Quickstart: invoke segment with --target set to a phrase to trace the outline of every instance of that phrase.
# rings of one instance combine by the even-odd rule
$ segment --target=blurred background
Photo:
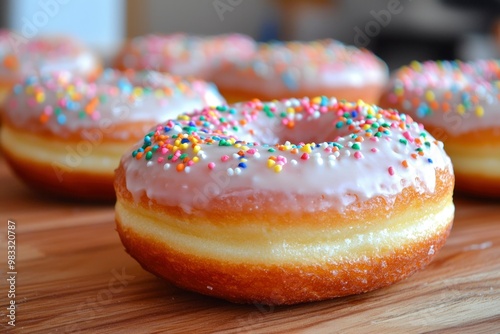
[[[276,40],[309,40],[327,37],[370,49],[387,62],[391,70],[413,60],[440,59],[469,59],[497,57],[499,53],[500,0],[433,0],[423,1],[399,0],[167,0],[0,0],[0,28],[12,29],[27,38],[45,34],[69,34],[75,36],[98,51],[106,59],[110,59],[125,39],[149,33],[166,33],[183,32],[206,35],[233,32],[247,34],[260,41]]]

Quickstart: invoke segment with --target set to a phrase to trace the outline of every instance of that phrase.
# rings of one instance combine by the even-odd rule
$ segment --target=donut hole
[[[337,128],[335,123],[336,117],[334,113],[327,112],[319,117],[310,116],[298,119],[293,119],[293,126],[289,126],[290,119],[274,118],[272,122],[265,116],[254,120],[252,126],[247,129],[243,132],[231,132],[230,135],[233,135],[239,139],[251,142],[256,142],[262,145],[267,145],[272,146],[289,142],[292,144],[307,143],[316,143],[337,141],[339,137],[348,135],[349,133],[345,127]]]
[[[329,113],[317,118],[306,118],[299,121],[295,121],[295,124],[293,128],[289,128],[285,126],[280,126],[279,130],[277,133],[277,143],[273,144],[283,143],[287,141],[294,144],[303,143],[316,143],[337,141],[337,137],[346,135],[345,131],[341,131],[335,127],[334,122],[335,118],[333,113]]]

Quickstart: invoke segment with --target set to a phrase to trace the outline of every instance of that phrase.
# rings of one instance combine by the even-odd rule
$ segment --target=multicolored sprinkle
[[[363,160],[366,154],[378,154],[378,149],[374,147],[367,152],[361,152],[366,142],[374,143],[384,140],[397,140],[407,154],[400,164],[406,168],[411,167],[411,161],[422,159],[428,163],[426,152],[431,145],[438,144],[409,117],[392,110],[387,110],[361,102],[351,103],[321,96],[310,99],[293,99],[266,103],[256,100],[231,106],[208,107],[199,112],[182,114],[176,119],[167,121],[146,135],[141,146],[136,148],[131,154],[137,160],[154,161],[158,164],[175,164],[177,172],[186,172],[186,166],[194,168],[204,168],[210,171],[225,168],[230,176],[241,174],[252,168],[267,168],[278,174],[302,160],[301,164],[334,165],[337,160],[348,159]],[[337,134],[332,140],[316,143],[292,142],[267,143],[256,141],[263,131],[274,130],[278,132],[293,133],[295,127],[304,122],[324,118],[329,115],[329,122]],[[227,154],[228,150],[220,150],[221,154],[207,158],[204,148],[212,146],[227,147],[231,153]],[[261,160],[259,152],[267,152],[267,159]],[[394,175],[394,167],[388,166],[390,175]]]
[[[101,67],[100,63],[95,55],[73,38],[65,37],[40,37],[27,39],[15,32],[6,30],[0,30],[0,76],[2,76],[3,80],[16,81],[25,76],[31,75],[51,73],[61,71],[70,71],[83,76],[90,76],[96,74]]]
[[[408,113],[430,125],[442,127],[449,133],[465,133],[476,127],[487,127],[496,123],[500,115],[500,60],[479,60],[474,62],[451,61],[430,61],[422,63],[414,61],[408,66],[404,66],[393,75],[389,91],[385,95],[386,105]]]
[[[177,75],[207,79],[211,79],[214,73],[222,66],[226,64],[247,59],[253,55],[257,44],[250,37],[239,34],[230,34],[211,36],[200,36],[178,33],[167,35],[152,35],[140,36],[133,39],[124,47],[118,60],[119,67],[140,70],[153,70],[171,73]]]
[[[182,112],[225,102],[213,84],[198,80],[189,81],[178,77],[151,71],[136,72],[132,71],[121,72],[109,69],[103,72],[96,80],[91,80],[66,72],[61,72],[45,75],[29,76],[21,83],[14,86],[12,95],[6,103],[6,115],[13,124],[27,129],[41,131],[49,130],[56,134],[63,132],[79,131],[86,128],[107,127],[111,124],[134,122],[146,122],[150,125],[177,115]]]
[[[388,80],[388,71],[385,63],[368,50],[346,45],[336,40],[326,39],[308,42],[281,42],[261,43],[255,55],[248,61],[241,61],[219,73],[212,80],[223,90],[256,94],[260,96],[289,96],[306,92],[317,91],[324,92],[337,87],[354,89],[363,85],[382,85]]]

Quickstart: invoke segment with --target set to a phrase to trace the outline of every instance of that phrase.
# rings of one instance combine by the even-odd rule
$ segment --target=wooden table
[[[394,333],[417,333],[428,332],[451,333],[500,333],[500,202],[490,202],[456,197],[456,217],[453,230],[447,243],[435,260],[427,269],[398,284],[370,293],[327,301],[286,307],[254,305],[237,305],[181,290],[141,269],[139,265],[125,253],[114,227],[114,214],[112,205],[95,205],[58,202],[30,192],[28,188],[14,178],[0,157],[0,193],[1,237],[0,332],[7,330],[22,333],[55,333],[78,332],[101,333],[160,333],[251,332],[266,333],[289,332],[314,333]],[[8,301],[6,242],[8,218],[16,222],[17,259],[16,264],[16,328],[9,326],[6,308]]]

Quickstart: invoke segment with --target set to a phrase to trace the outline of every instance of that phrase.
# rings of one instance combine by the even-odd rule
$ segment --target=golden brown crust
[[[144,137],[145,133],[158,123],[154,121],[140,121],[129,122],[131,121],[118,124],[111,124],[105,127],[100,127],[96,123],[96,126],[91,128],[86,129],[87,131],[76,130],[73,132],[65,134],[64,136],[53,133],[49,129],[41,127],[36,133],[36,135],[45,140],[53,140],[63,142],[71,142],[88,141],[98,143],[102,142],[123,144],[125,137],[131,144]],[[16,126],[8,117],[4,116],[2,124],[14,131],[18,131],[21,133],[26,133],[26,128]],[[120,133],[120,137],[116,137],[116,133]],[[27,133],[35,134],[35,131],[32,131]]]
[[[118,55],[116,55],[115,59],[112,61],[113,65],[112,67],[118,70],[123,72],[129,70],[129,68],[125,66],[124,57],[125,59],[126,54],[130,52],[130,41],[126,41]]]
[[[203,210],[199,209],[194,211],[190,215],[186,215],[180,207],[161,205],[143,195],[139,201],[135,201],[131,194],[126,187],[125,172],[121,164],[115,172],[115,189],[118,198],[126,203],[170,217],[175,217],[182,220],[187,220],[191,223],[198,224],[205,222],[216,225],[221,225],[227,223],[233,225],[245,225],[254,221],[264,222],[270,226],[290,226],[292,221],[294,228],[302,224],[306,227],[313,221],[315,227],[325,226],[330,227],[332,221],[336,221],[339,227],[348,226],[359,223],[360,220],[365,220],[368,209],[371,221],[386,220],[408,210],[420,210],[431,204],[437,205],[452,197],[454,185],[454,175],[446,171],[437,170],[436,175],[436,189],[443,189],[440,192],[423,194],[412,187],[407,187],[394,199],[388,199],[382,196],[375,197],[361,204],[352,205],[343,212],[334,211],[320,212],[310,212],[292,211],[278,214],[271,214],[276,206],[268,201],[259,202],[259,210],[254,210],[253,198],[249,197],[243,201],[239,198],[234,198],[232,203],[226,197],[223,201],[220,197],[212,199],[209,206]],[[303,196],[304,207],[311,202],[312,196]],[[272,193],[273,198],[278,202],[283,193]],[[227,208],[238,208],[239,212],[231,212]],[[325,200],[320,193],[317,200]]]
[[[64,198],[79,199],[89,201],[114,201],[116,197],[113,186],[114,174],[112,160],[117,166],[121,152],[128,143],[101,138],[97,141],[91,142],[92,150],[88,155],[79,153],[78,148],[83,141],[78,135],[68,138],[57,137],[53,134],[46,134],[38,133],[32,134],[25,130],[19,130],[7,121],[2,124],[2,135],[1,150],[11,168],[19,178],[25,182],[28,186],[45,194]],[[9,143],[18,139],[18,144],[23,143],[21,147]],[[104,156],[105,164],[101,163],[100,155]],[[63,154],[66,159],[62,161],[60,155]],[[70,163],[67,158],[72,156]],[[32,149],[35,154],[30,154]],[[115,148],[117,153],[113,155]]]
[[[500,178],[487,177],[483,175],[471,174],[464,174],[456,171],[456,191],[460,193],[466,194],[473,195],[477,197],[494,198],[500,198]]]
[[[117,230],[128,253],[140,263],[144,269],[168,280],[179,287],[238,303],[290,304],[320,300],[366,292],[390,285],[411,275],[431,262],[438,250],[444,245],[452,226],[451,222],[438,234],[428,238],[423,242],[411,244],[399,249],[395,249],[388,255],[357,262],[330,262],[317,266],[307,265],[303,266],[287,265],[276,266],[226,263],[178,252],[167,245],[162,244],[124,228],[117,216]],[[435,252],[428,252],[431,248]]]
[[[2,150],[7,162],[18,177],[24,181],[28,186],[40,191],[44,194],[66,198],[81,199],[89,201],[111,201],[115,200],[115,193],[113,187],[113,175],[102,175],[83,172],[76,170],[66,170],[61,166],[44,164],[33,161],[29,161],[10,154],[7,150]]]
[[[443,222],[442,227],[426,234],[423,238],[402,244],[365,260],[358,258],[335,258],[324,260],[314,259],[313,264],[301,264],[286,262],[276,264],[246,262],[202,256],[198,253],[188,253],[164,243],[161,238],[140,233],[134,228],[136,223],[124,224],[121,220],[120,211],[116,211],[117,230],[128,253],[133,257],[147,270],[170,281],[180,287],[239,303],[292,304],[367,292],[394,283],[407,277],[426,266],[444,244],[452,226],[452,221]],[[178,208],[165,206],[152,202],[144,196],[135,202],[125,184],[125,171],[121,165],[116,171],[115,185],[118,201],[141,212],[153,212],[160,226],[170,220],[183,220],[187,226],[206,225],[235,227],[258,222],[261,231],[272,228],[286,230],[305,227],[315,231],[339,230],[362,222],[367,225],[388,221],[403,214],[416,211],[425,212],[429,207],[438,208],[451,201],[455,177],[447,171],[437,170],[436,188],[441,190],[434,194],[421,195],[415,188],[406,188],[389,207],[384,197],[378,197],[339,213],[335,210],[311,213],[293,212],[277,215],[269,214],[269,208],[261,207],[258,213],[241,206],[242,212],[230,213],[228,209],[231,205],[213,200],[208,210],[187,215]]]
[[[490,158],[492,153],[484,153],[486,149],[490,149],[494,152],[500,150],[500,129],[496,128],[492,128],[478,129],[474,131],[458,135],[449,134],[445,129],[431,126],[426,126],[426,128],[436,139],[444,141],[446,150],[455,165],[456,190],[462,193],[481,197],[500,198],[500,177],[495,176],[472,171],[465,171],[457,164],[458,158],[471,160],[480,163],[481,158]],[[467,152],[466,156],[463,152]]]

